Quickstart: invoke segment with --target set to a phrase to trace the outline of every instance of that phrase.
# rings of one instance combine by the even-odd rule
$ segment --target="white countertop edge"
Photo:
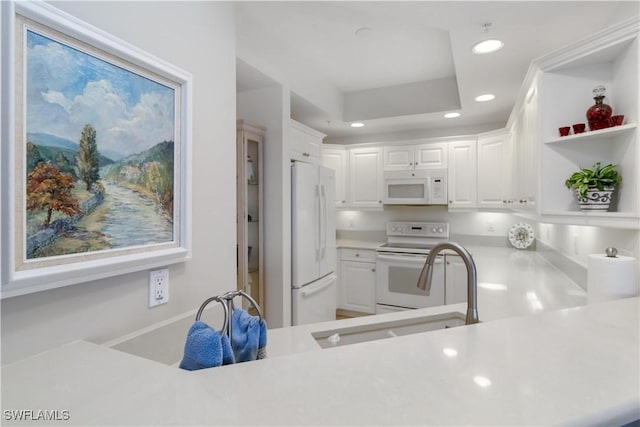
[[[71,409],[72,424],[115,425],[232,425],[346,425],[365,424],[374,425],[437,424],[468,423],[502,425],[622,425],[640,419],[640,396],[638,368],[638,319],[639,297],[508,319],[502,319],[470,326],[418,334],[319,351],[308,354],[296,354],[204,371],[188,372],[87,342],[79,341],[3,367],[3,409]],[[482,391],[466,380],[480,369],[494,381],[486,398]],[[446,306],[384,315],[387,320],[446,311]],[[456,359],[444,359],[439,349],[452,344],[461,352]],[[332,322],[307,326],[307,331],[332,328]],[[354,377],[347,388],[341,373],[345,369]],[[418,398],[419,390],[429,395]]]

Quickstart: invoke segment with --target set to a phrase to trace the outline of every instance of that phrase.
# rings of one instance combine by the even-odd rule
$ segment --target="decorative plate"
[[[519,223],[512,226],[509,230],[508,237],[511,244],[516,248],[521,249],[525,249],[529,247],[533,243],[534,239],[534,231],[531,225],[524,223]]]

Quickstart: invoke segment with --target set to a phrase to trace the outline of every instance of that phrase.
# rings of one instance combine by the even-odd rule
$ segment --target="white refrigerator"
[[[335,320],[337,283],[335,272],[337,260],[334,202],[335,186],[335,172],[331,169],[303,162],[293,162],[292,167],[292,293],[292,325],[297,325],[331,320]]]

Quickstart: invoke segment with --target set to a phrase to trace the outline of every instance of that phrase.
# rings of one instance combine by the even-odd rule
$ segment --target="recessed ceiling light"
[[[351,127],[356,128],[364,127],[364,123],[358,122],[354,122],[350,124]]]
[[[460,116],[460,113],[458,112],[449,112],[451,113],[447,113],[443,116],[446,118],[456,118]]]
[[[495,95],[491,94],[482,94],[484,95],[480,95],[475,98],[476,101],[481,102],[491,101],[491,100],[495,99]]]
[[[475,44],[472,48],[473,53],[478,54],[485,54],[494,52],[502,48],[505,44],[501,41],[496,39],[488,39]]]

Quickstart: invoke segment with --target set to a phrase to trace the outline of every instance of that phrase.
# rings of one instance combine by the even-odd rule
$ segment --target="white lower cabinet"
[[[360,312],[374,314],[375,312],[375,251],[371,250],[351,249],[340,249],[340,274],[338,298],[338,308]]]
[[[450,304],[463,303],[467,301],[467,269],[461,257],[456,255],[445,255],[445,304]]]

